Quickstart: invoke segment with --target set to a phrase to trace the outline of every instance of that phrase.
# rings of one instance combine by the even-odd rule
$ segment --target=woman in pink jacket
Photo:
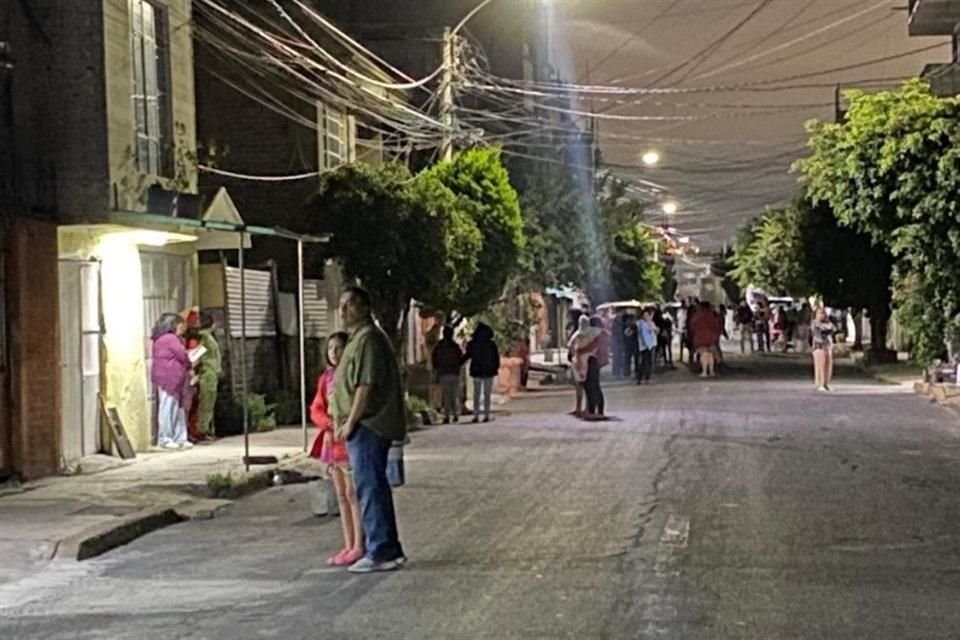
[[[157,414],[157,446],[169,449],[186,449],[194,446],[188,441],[186,416],[190,394],[189,383],[191,364],[182,337],[187,325],[179,315],[172,313],[165,313],[160,317],[152,332],[152,347],[151,380],[157,390],[158,409]]]

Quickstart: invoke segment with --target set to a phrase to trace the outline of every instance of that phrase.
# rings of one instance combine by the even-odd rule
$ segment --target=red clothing
[[[694,349],[705,348],[711,348],[715,346],[719,343],[722,329],[720,319],[715,313],[709,310],[699,310],[694,313],[691,323],[692,341]]]
[[[311,421],[316,425],[318,432],[311,449],[310,456],[333,464],[348,464],[348,456],[345,443],[335,435],[329,413],[329,397],[333,390],[335,369],[329,366],[318,378],[316,394],[310,406],[310,413]]]

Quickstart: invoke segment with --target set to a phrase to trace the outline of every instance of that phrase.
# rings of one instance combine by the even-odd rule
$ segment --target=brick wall
[[[60,465],[61,443],[59,341],[57,229],[55,225],[28,221],[18,221],[12,225],[7,236],[6,271],[6,293],[9,355],[10,359],[9,456],[12,468],[28,479],[56,473]]]

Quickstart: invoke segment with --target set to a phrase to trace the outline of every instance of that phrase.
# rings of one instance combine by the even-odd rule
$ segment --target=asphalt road
[[[677,371],[648,388],[621,386],[608,389],[609,423],[583,423],[565,415],[571,401],[549,394],[514,403],[493,424],[440,427],[417,434],[407,453],[408,485],[397,492],[401,532],[411,562],[393,575],[353,576],[324,566],[324,557],[339,546],[337,521],[311,517],[303,485],[272,489],[238,503],[222,518],[174,525],[90,562],[57,564],[7,589],[0,605],[0,637],[58,639],[449,639],[576,638],[957,640],[960,636],[960,426],[956,417],[912,395],[857,377],[840,378],[832,395],[816,394],[796,361],[773,357],[734,375],[705,383]]]

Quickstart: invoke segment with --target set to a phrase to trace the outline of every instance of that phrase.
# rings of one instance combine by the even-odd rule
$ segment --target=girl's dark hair
[[[151,337],[155,340],[161,336],[170,333],[175,333],[177,326],[185,322],[177,313],[162,313],[152,330]]]
[[[329,347],[332,342],[339,342],[341,346],[345,346],[349,338],[349,334],[341,331],[332,334],[328,337],[326,345],[326,351],[325,358],[327,366],[335,366],[330,362],[329,351]]]

